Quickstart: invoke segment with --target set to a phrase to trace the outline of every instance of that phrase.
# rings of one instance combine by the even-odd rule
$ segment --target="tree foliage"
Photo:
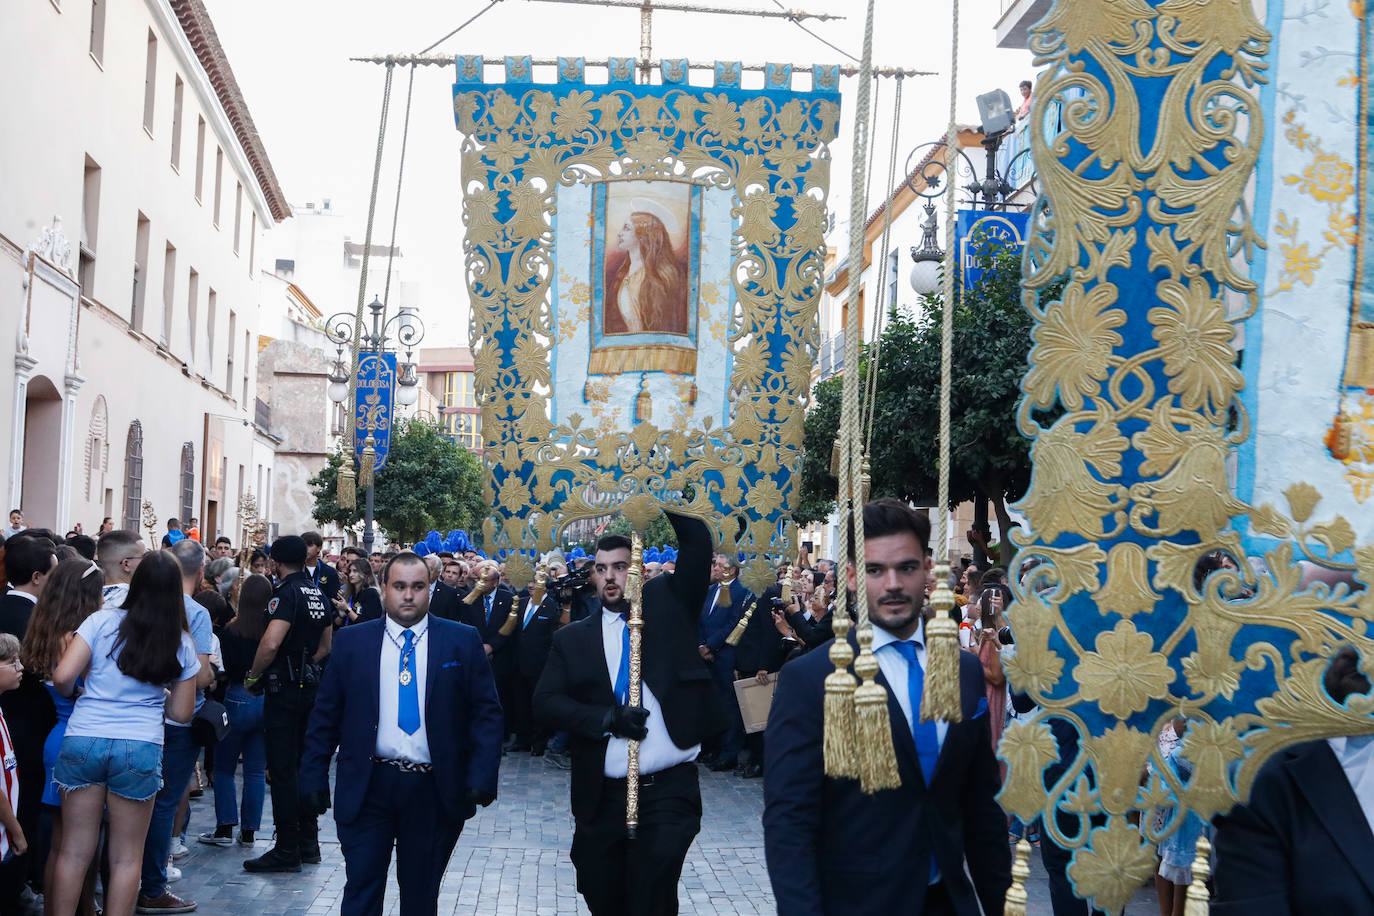
[[[1019,384],[1027,369],[1033,321],[1020,299],[1021,252],[985,246],[979,259],[984,272],[978,283],[960,296],[953,318],[953,359],[951,381],[951,429],[950,506],[980,496],[991,499],[1004,535],[1010,521],[1004,505],[1024,493],[1030,478],[1030,443],[1016,429],[1016,414],[1021,395]],[[934,505],[938,491],[939,408],[941,341],[944,302],[939,294],[926,297],[924,309],[916,317],[895,311],[888,315],[878,351],[877,405],[870,452],[873,497],[892,496],[920,505]],[[801,490],[794,515],[802,524],[823,519],[834,509],[838,482],[829,474],[831,453],[839,428],[840,378],[819,382],[806,422]],[[873,349],[868,348],[859,367],[863,386]],[[1058,298],[1062,283],[1042,293],[1042,299]]]
[[[392,436],[388,463],[376,476],[374,492],[374,520],[392,542],[413,543],[430,530],[467,529],[476,539],[487,510],[482,497],[482,469],[476,457],[445,435],[436,424],[419,419],[398,422]],[[309,481],[316,502],[312,515],[320,523],[334,522],[344,528],[356,525],[362,518],[364,494],[359,492],[355,510],[344,511],[337,506],[337,477],[347,452],[331,454],[323,470]]]

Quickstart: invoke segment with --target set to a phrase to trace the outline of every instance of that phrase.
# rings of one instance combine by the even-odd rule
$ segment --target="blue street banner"
[[[1029,218],[1028,213],[964,209],[957,212],[956,239],[960,261],[960,267],[965,289],[976,287],[984,272],[978,265],[979,256],[990,245],[1009,248],[1019,251],[1024,244]]]
[[[375,457],[374,470],[381,470],[387,463],[394,413],[394,397],[397,368],[397,359],[394,353],[362,352],[359,357],[358,378],[355,400],[355,434],[354,441],[355,455],[360,463],[369,432],[374,440]]]

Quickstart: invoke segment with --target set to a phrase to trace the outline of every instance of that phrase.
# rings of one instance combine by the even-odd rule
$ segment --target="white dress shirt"
[[[904,714],[909,732],[913,730],[913,711],[918,715],[920,710],[911,710],[908,682],[909,666],[905,656],[893,645],[901,640],[875,624],[873,630],[872,650],[879,662],[881,671]],[[917,643],[916,657],[924,672],[926,668],[926,650],[924,644],[924,622],[922,619],[911,639]],[[938,743],[942,748],[948,728],[948,722],[938,718],[935,722]]]
[[[385,634],[382,641],[379,671],[379,717],[375,752],[378,757],[401,759],[417,763],[431,763],[425,720],[425,707],[428,649],[427,628],[429,619],[427,614],[409,629],[414,635],[414,648],[410,661],[410,667],[418,694],[420,711],[420,727],[412,734],[407,734],[398,726],[399,698],[400,686],[399,680],[401,649],[404,645],[404,628],[389,617],[385,617]]]
[[[659,703],[646,682],[641,680],[641,706],[650,712],[646,724],[648,735],[640,742],[639,761],[641,776],[655,773],[696,759],[700,752],[699,744],[685,750],[677,747],[669,736]],[[615,612],[603,609],[602,618],[603,645],[609,677],[613,690],[619,673],[624,631],[627,627],[625,619]],[[611,736],[605,753],[604,772],[605,777],[624,779],[627,775],[628,740]]]
[[[1374,831],[1374,742],[1368,742],[1353,748],[1349,746],[1350,740],[1344,737],[1326,739],[1343,770],[1348,781],[1359,803],[1365,818],[1372,831]]]

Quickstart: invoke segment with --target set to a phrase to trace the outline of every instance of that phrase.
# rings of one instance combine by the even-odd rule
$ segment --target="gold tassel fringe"
[[[1005,896],[1003,916],[1027,916],[1028,898],[1026,883],[1029,877],[1028,861],[1030,854],[1030,844],[1024,837],[1017,842],[1015,856],[1011,870],[1013,881]]]
[[[531,599],[527,598],[525,603],[524,608],[519,608],[517,602],[512,601],[511,610],[506,620],[502,625],[499,630],[500,635],[509,636],[514,632],[517,625],[524,610],[527,610]]]
[[[868,795],[882,790],[900,788],[901,782],[892,735],[886,688],[875,681],[881,666],[871,650],[872,631],[870,627],[859,630],[860,653],[854,664],[855,672],[861,681],[854,694],[855,745],[859,764],[861,789]]]
[[[727,608],[731,607],[732,603],[730,588],[733,578],[724,580],[720,583],[717,593],[715,605],[718,608]]]
[[[340,508],[346,510],[353,510],[356,505],[355,472],[351,461],[346,459],[339,469],[336,488],[336,500]]]
[[[855,751],[854,714],[853,698],[858,682],[848,669],[854,658],[854,651],[847,638],[850,622],[843,608],[838,608],[832,623],[835,638],[829,650],[829,658],[836,669],[827,676],[824,685],[823,753],[825,774],[833,778],[858,778],[859,766]]]
[[[373,437],[369,436],[366,440],[359,464],[358,475],[358,488],[364,490],[374,485],[376,454]]]
[[[1196,846],[1196,855],[1192,868],[1192,881],[1187,891],[1185,908],[1184,912],[1185,916],[1208,916],[1209,908],[1209,897],[1206,882],[1211,873],[1210,866],[1210,858],[1211,844],[1205,836],[1200,836]]]
[[[959,669],[960,665],[960,647],[958,637],[958,627],[949,614],[955,604],[954,596],[948,585],[950,568],[947,560],[940,560],[933,572],[936,584],[930,599],[933,615],[925,623],[926,649],[926,661],[920,717],[920,721],[944,720],[948,722],[962,722],[962,712]]]

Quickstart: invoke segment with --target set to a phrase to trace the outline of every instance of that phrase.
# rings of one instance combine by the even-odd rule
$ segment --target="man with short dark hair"
[[[228,558],[232,558],[234,553],[231,539],[223,535],[218,537],[214,543],[213,552],[215,559]]]
[[[381,913],[393,847],[402,914],[434,914],[442,877],[465,820],[497,798],[502,715],[491,673],[478,635],[468,626],[429,615],[429,572],[419,556],[404,551],[385,566],[382,579],[385,618],[344,627],[340,632],[311,717],[300,773],[303,806],[319,814],[329,808],[328,765],[337,748],[338,762],[334,783],[335,821],[347,872],[340,913],[350,916]]]
[[[604,536],[597,545],[593,578],[601,610],[558,631],[533,699],[535,717],[550,729],[567,730],[572,761],[571,804],[575,825],[571,856],[577,875],[577,887],[593,916],[677,913],[677,885],[687,850],[700,828],[701,803],[696,761],[702,742],[723,730],[728,722],[697,645],[697,624],[708,585],[712,538],[704,522],[669,513],[680,547],[678,572],[659,576],[643,586],[642,694],[639,707],[628,705],[629,661],[628,602],[625,591],[630,562],[630,541],[622,536]],[[629,739],[640,740],[639,837],[631,843],[625,834],[627,753]]]
[[[274,541],[270,552],[282,578],[268,609],[269,622],[244,685],[251,691],[266,692],[263,712],[273,813],[276,835],[274,847],[262,856],[244,861],[244,868],[251,872],[299,872],[302,864],[318,864],[321,860],[316,816],[300,805],[298,776],[308,720],[315,701],[321,662],[329,654],[332,641],[331,604],[304,569],[307,557],[307,545],[303,537],[288,535]]]
[[[105,584],[102,591],[102,608],[120,608],[127,596],[132,575],[145,554],[147,549],[138,532],[125,529],[116,529],[102,533],[97,543],[96,561],[103,571]]]
[[[882,670],[877,682],[887,689],[891,730],[902,786],[868,796],[855,780],[829,777],[823,770],[824,680],[834,669],[826,650],[807,653],[782,667],[770,712],[766,735],[764,831],[767,862],[779,912],[803,915],[886,916],[893,913],[933,914],[1000,913],[1011,880],[1006,818],[994,798],[1001,784],[990,736],[983,674],[977,655],[961,652],[959,672],[963,722],[920,720],[926,661],[923,612],[926,577],[930,574],[929,519],[899,501],[884,498],[864,505],[865,557],[862,583],[850,562],[849,588],[866,588],[873,633],[872,650]],[[861,864],[862,881],[854,879]]]
[[[341,580],[338,572],[322,558],[323,539],[317,531],[307,531],[300,536],[305,543],[307,550],[304,570],[311,578],[316,587],[320,589],[326,600],[331,602],[341,594]]]
[[[26,536],[13,536],[5,543],[4,568],[10,590],[0,602],[0,632],[10,633],[22,640],[26,632],[30,616],[50,574],[58,563],[53,543],[44,537]]]
[[[161,540],[161,547],[165,549],[170,547],[186,537],[181,528],[181,524],[178,518],[172,517],[167,520],[167,531]]]
[[[78,533],[66,539],[67,545],[72,547],[79,555],[88,560],[94,560],[96,552],[96,543],[95,539],[82,533]]]

